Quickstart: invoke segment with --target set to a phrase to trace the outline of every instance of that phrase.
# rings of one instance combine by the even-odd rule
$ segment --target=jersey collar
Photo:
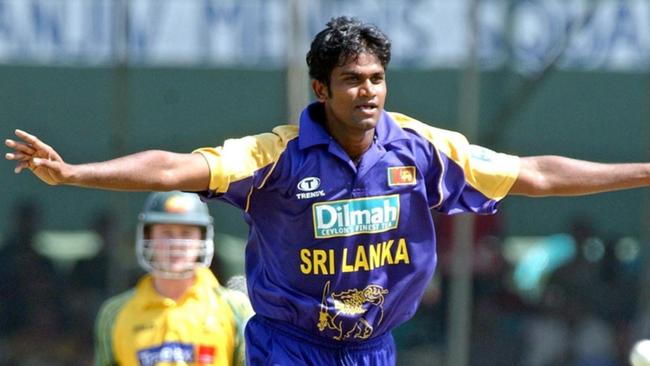
[[[201,298],[204,294],[202,289],[220,286],[218,281],[208,268],[197,268],[195,271],[196,281],[177,301],[161,296],[154,288],[152,275],[148,274],[141,278],[136,287],[141,296],[140,299],[140,304],[143,308],[158,307],[174,307],[179,305],[192,298],[196,299]]]
[[[322,102],[313,102],[304,109],[300,115],[299,146],[301,150],[308,148],[315,145],[329,144],[333,137],[327,131],[324,126],[324,114]],[[383,146],[391,143],[397,140],[407,139],[408,135],[404,132],[384,109],[375,129],[376,142]]]

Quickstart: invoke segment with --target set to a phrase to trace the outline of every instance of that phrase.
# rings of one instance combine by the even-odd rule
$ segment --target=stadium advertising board
[[[128,0],[0,0],[0,63],[27,63],[101,65],[123,59],[130,63],[147,65],[238,66],[277,68],[285,66],[288,53],[288,0]],[[558,66],[563,69],[633,71],[650,69],[650,0],[616,1],[562,0],[519,1],[511,3],[506,0],[482,0],[479,11],[480,35],[479,59],[484,70],[507,66],[524,73],[540,70],[551,60],[559,58]],[[332,1],[309,1],[304,20],[310,39],[331,16],[346,14],[357,16],[376,24],[391,37],[394,47],[393,66],[404,68],[453,68],[461,66],[467,55],[467,41],[469,0],[386,0]],[[128,33],[120,33],[120,14],[129,14]]]

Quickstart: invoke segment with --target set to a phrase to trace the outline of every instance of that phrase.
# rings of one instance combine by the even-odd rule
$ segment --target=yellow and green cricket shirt
[[[135,288],[107,300],[102,306],[98,314],[95,332],[95,365],[100,366],[109,365],[132,366],[208,365],[217,366],[244,365],[244,324],[253,313],[246,294],[222,287],[209,269],[201,268],[196,271],[196,283],[177,301],[163,297],[154,289],[152,276],[146,275],[141,279]]]

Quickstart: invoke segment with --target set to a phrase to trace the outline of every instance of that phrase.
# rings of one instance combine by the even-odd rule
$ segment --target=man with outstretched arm
[[[104,162],[85,164],[67,164],[55,150],[36,137],[17,129],[18,140],[5,141],[12,150],[6,157],[17,162],[16,173],[28,169],[48,184],[64,184],[115,190],[181,190],[197,192],[206,199],[219,199],[240,208],[251,226],[246,250],[246,273],[251,301],[256,314],[246,325],[247,359],[248,364],[360,365],[395,365],[396,357],[391,330],[412,317],[436,266],[435,235],[430,209],[449,214],[464,212],[484,214],[495,213],[499,202],[508,194],[532,196],[580,195],[650,186],[650,164],[602,164],[555,156],[516,157],[472,145],[460,134],[432,127],[407,116],[383,110],[387,91],[386,68],[390,60],[390,42],[378,28],[347,17],[334,18],[316,35],[306,56],[316,101],[304,108],[298,126],[278,126],[270,133],[225,141],[221,147],[202,148],[188,154],[147,151]]]

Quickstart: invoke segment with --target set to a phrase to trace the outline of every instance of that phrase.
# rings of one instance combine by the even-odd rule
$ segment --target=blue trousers
[[[245,330],[246,346],[246,361],[248,366],[293,366],[297,365],[314,366],[363,366],[367,365],[380,366],[394,366],[396,362],[395,343],[390,332],[363,342],[356,343],[348,342],[340,342],[310,335],[287,323],[278,322],[255,314],[248,322]]]

